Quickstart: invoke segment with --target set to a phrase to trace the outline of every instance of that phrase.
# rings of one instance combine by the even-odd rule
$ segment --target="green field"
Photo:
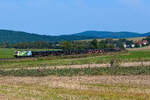
[[[127,51],[114,53],[102,54],[95,54],[91,55],[87,54],[81,55],[56,56],[43,57],[33,58],[11,59],[5,60],[7,59],[0,60],[0,99],[3,100],[150,100],[150,65],[146,66],[138,65],[140,66],[134,66],[124,67],[120,66],[106,67],[90,67],[91,64],[108,64],[112,62],[116,63],[135,62],[150,62],[150,51],[146,50],[141,51]],[[0,49],[0,58],[13,58],[13,54],[16,49]],[[88,68],[78,68],[78,65],[84,65],[87,64]],[[76,66],[68,68],[66,67],[74,65]],[[38,49],[33,49],[36,50],[42,50]]]
[[[147,37],[136,37],[134,38],[126,38],[124,39],[136,41],[138,40],[141,40]],[[92,41],[92,39],[88,39],[86,40],[80,40],[83,41]],[[107,39],[96,39],[99,41],[105,40]],[[120,40],[118,39],[112,39],[115,40]]]
[[[130,66],[132,67],[109,67],[105,68],[101,67],[99,68],[97,67],[93,68],[79,68],[73,69],[75,68],[71,68],[67,69],[69,68],[57,69],[58,68],[52,69],[24,69],[12,70],[14,69],[10,70],[0,70],[0,75],[3,76],[37,76],[35,77],[40,76],[38,77],[43,76],[48,76],[52,75],[57,76],[86,76],[103,75],[150,75],[150,67],[148,66],[140,67],[142,66],[138,67],[134,67]]]
[[[47,51],[50,50],[48,51],[53,50],[55,51],[57,49],[18,49],[4,48],[0,48],[0,58],[14,58],[14,55],[15,51],[19,50],[23,50],[36,51]],[[59,50],[58,48],[57,50]]]
[[[16,49],[10,49],[0,48],[0,58],[13,58],[14,56],[13,57],[15,50]]]
[[[20,59],[4,60],[0,60],[0,68],[15,68],[38,67],[56,66],[69,65],[75,65],[92,64],[98,64],[109,63],[114,59],[118,60],[119,62],[123,62],[144,61],[150,61],[150,51],[130,51],[128,52],[111,53],[107,54],[93,55],[80,55],[64,56],[57,56],[59,57],[53,56],[49,57],[37,58],[30,58]]]

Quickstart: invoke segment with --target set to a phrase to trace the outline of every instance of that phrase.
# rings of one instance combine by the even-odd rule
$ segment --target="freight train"
[[[20,51],[16,51],[14,55],[14,57],[18,58],[25,57],[37,57],[52,56],[56,56],[65,55],[69,55],[84,54],[100,54],[110,52],[118,52],[122,50],[119,48],[108,48],[110,49],[106,48],[108,49],[94,49],[80,50],[64,50],[50,51],[26,51],[28,50]]]

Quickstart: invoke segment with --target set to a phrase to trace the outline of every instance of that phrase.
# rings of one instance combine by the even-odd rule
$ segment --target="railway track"
[[[103,49],[96,49],[94,50],[85,50],[81,51],[83,50],[80,51],[76,50],[68,52],[69,51],[65,52],[67,51],[60,51],[62,52],[58,51],[38,51],[32,52],[32,55],[15,55],[15,57],[13,58],[0,58],[0,61],[16,60],[22,60],[29,59],[27,60],[32,59],[36,59],[36,57],[46,57],[50,55],[53,56],[69,55],[70,55],[74,54],[72,55],[77,54],[75,55],[85,54],[102,54],[112,52],[119,52],[122,50],[120,49],[105,49],[107,50]],[[28,51],[23,51],[26,52]]]

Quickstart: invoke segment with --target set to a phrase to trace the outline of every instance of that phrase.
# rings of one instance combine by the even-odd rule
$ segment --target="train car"
[[[52,56],[57,56],[66,55],[70,55],[85,54],[101,54],[111,52],[118,52],[122,50],[119,48],[107,48],[105,49],[94,49],[80,50],[66,50],[62,51],[64,50],[50,51],[16,51],[14,55],[16,58],[25,57],[37,57]]]

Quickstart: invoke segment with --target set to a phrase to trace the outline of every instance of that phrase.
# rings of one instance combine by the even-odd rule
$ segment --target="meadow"
[[[4,60],[0,60],[0,69],[15,68],[26,68],[45,67],[49,67],[66,66],[74,65],[95,64],[110,64],[112,60],[114,60],[121,63],[130,62],[146,62],[150,61],[150,51],[146,50],[147,51],[127,51],[114,53],[102,54],[88,55],[90,54],[84,55],[77,55],[59,56],[52,56],[46,57],[30,58],[14,59]]]
[[[141,40],[147,37],[137,37],[133,38],[124,38],[128,40],[132,40],[136,41]],[[86,40],[80,40],[83,41],[92,41],[92,39],[88,39]],[[104,40],[106,39],[97,39],[99,41]],[[120,40],[118,39],[112,39],[115,40]]]
[[[150,91],[149,93],[150,87],[149,89],[150,83],[150,76],[90,76],[92,77],[86,76],[65,77],[48,76],[46,77],[10,77],[6,76],[8,77],[0,77],[0,98],[3,100],[149,100],[150,98]]]
[[[16,49],[0,49],[0,58],[12,58],[10,59],[0,59],[0,99],[3,100],[150,100],[150,65],[144,66],[145,65],[123,67],[119,63],[125,63],[140,62],[144,63],[150,61],[150,50],[131,51],[127,51],[112,53],[103,54],[83,55],[54,56],[45,57],[29,58],[13,59],[13,53]],[[100,67],[92,66],[92,64],[99,66],[102,64],[109,64],[112,62],[115,64],[112,66]]]
[[[43,51],[52,50],[56,50],[56,49],[21,49],[7,48],[0,48],[0,56],[1,60],[3,58],[14,58],[14,55],[15,51],[20,50],[28,50],[31,51],[29,50],[34,51]],[[60,49],[57,49],[57,51],[58,50]]]
[[[14,58],[14,55],[15,49],[10,49],[4,48],[0,48],[0,58]]]
[[[105,67],[85,68],[69,68],[57,69],[59,68],[51,69],[39,69],[41,68],[37,69],[21,69],[13,70],[15,69],[7,70],[0,70],[0,75],[3,76],[29,76],[33,77],[31,76],[37,77],[53,75],[56,76],[88,76],[105,75],[150,75],[150,66],[142,66],[144,67],[140,66],[136,67],[130,66],[132,67],[106,67],[105,69]]]

